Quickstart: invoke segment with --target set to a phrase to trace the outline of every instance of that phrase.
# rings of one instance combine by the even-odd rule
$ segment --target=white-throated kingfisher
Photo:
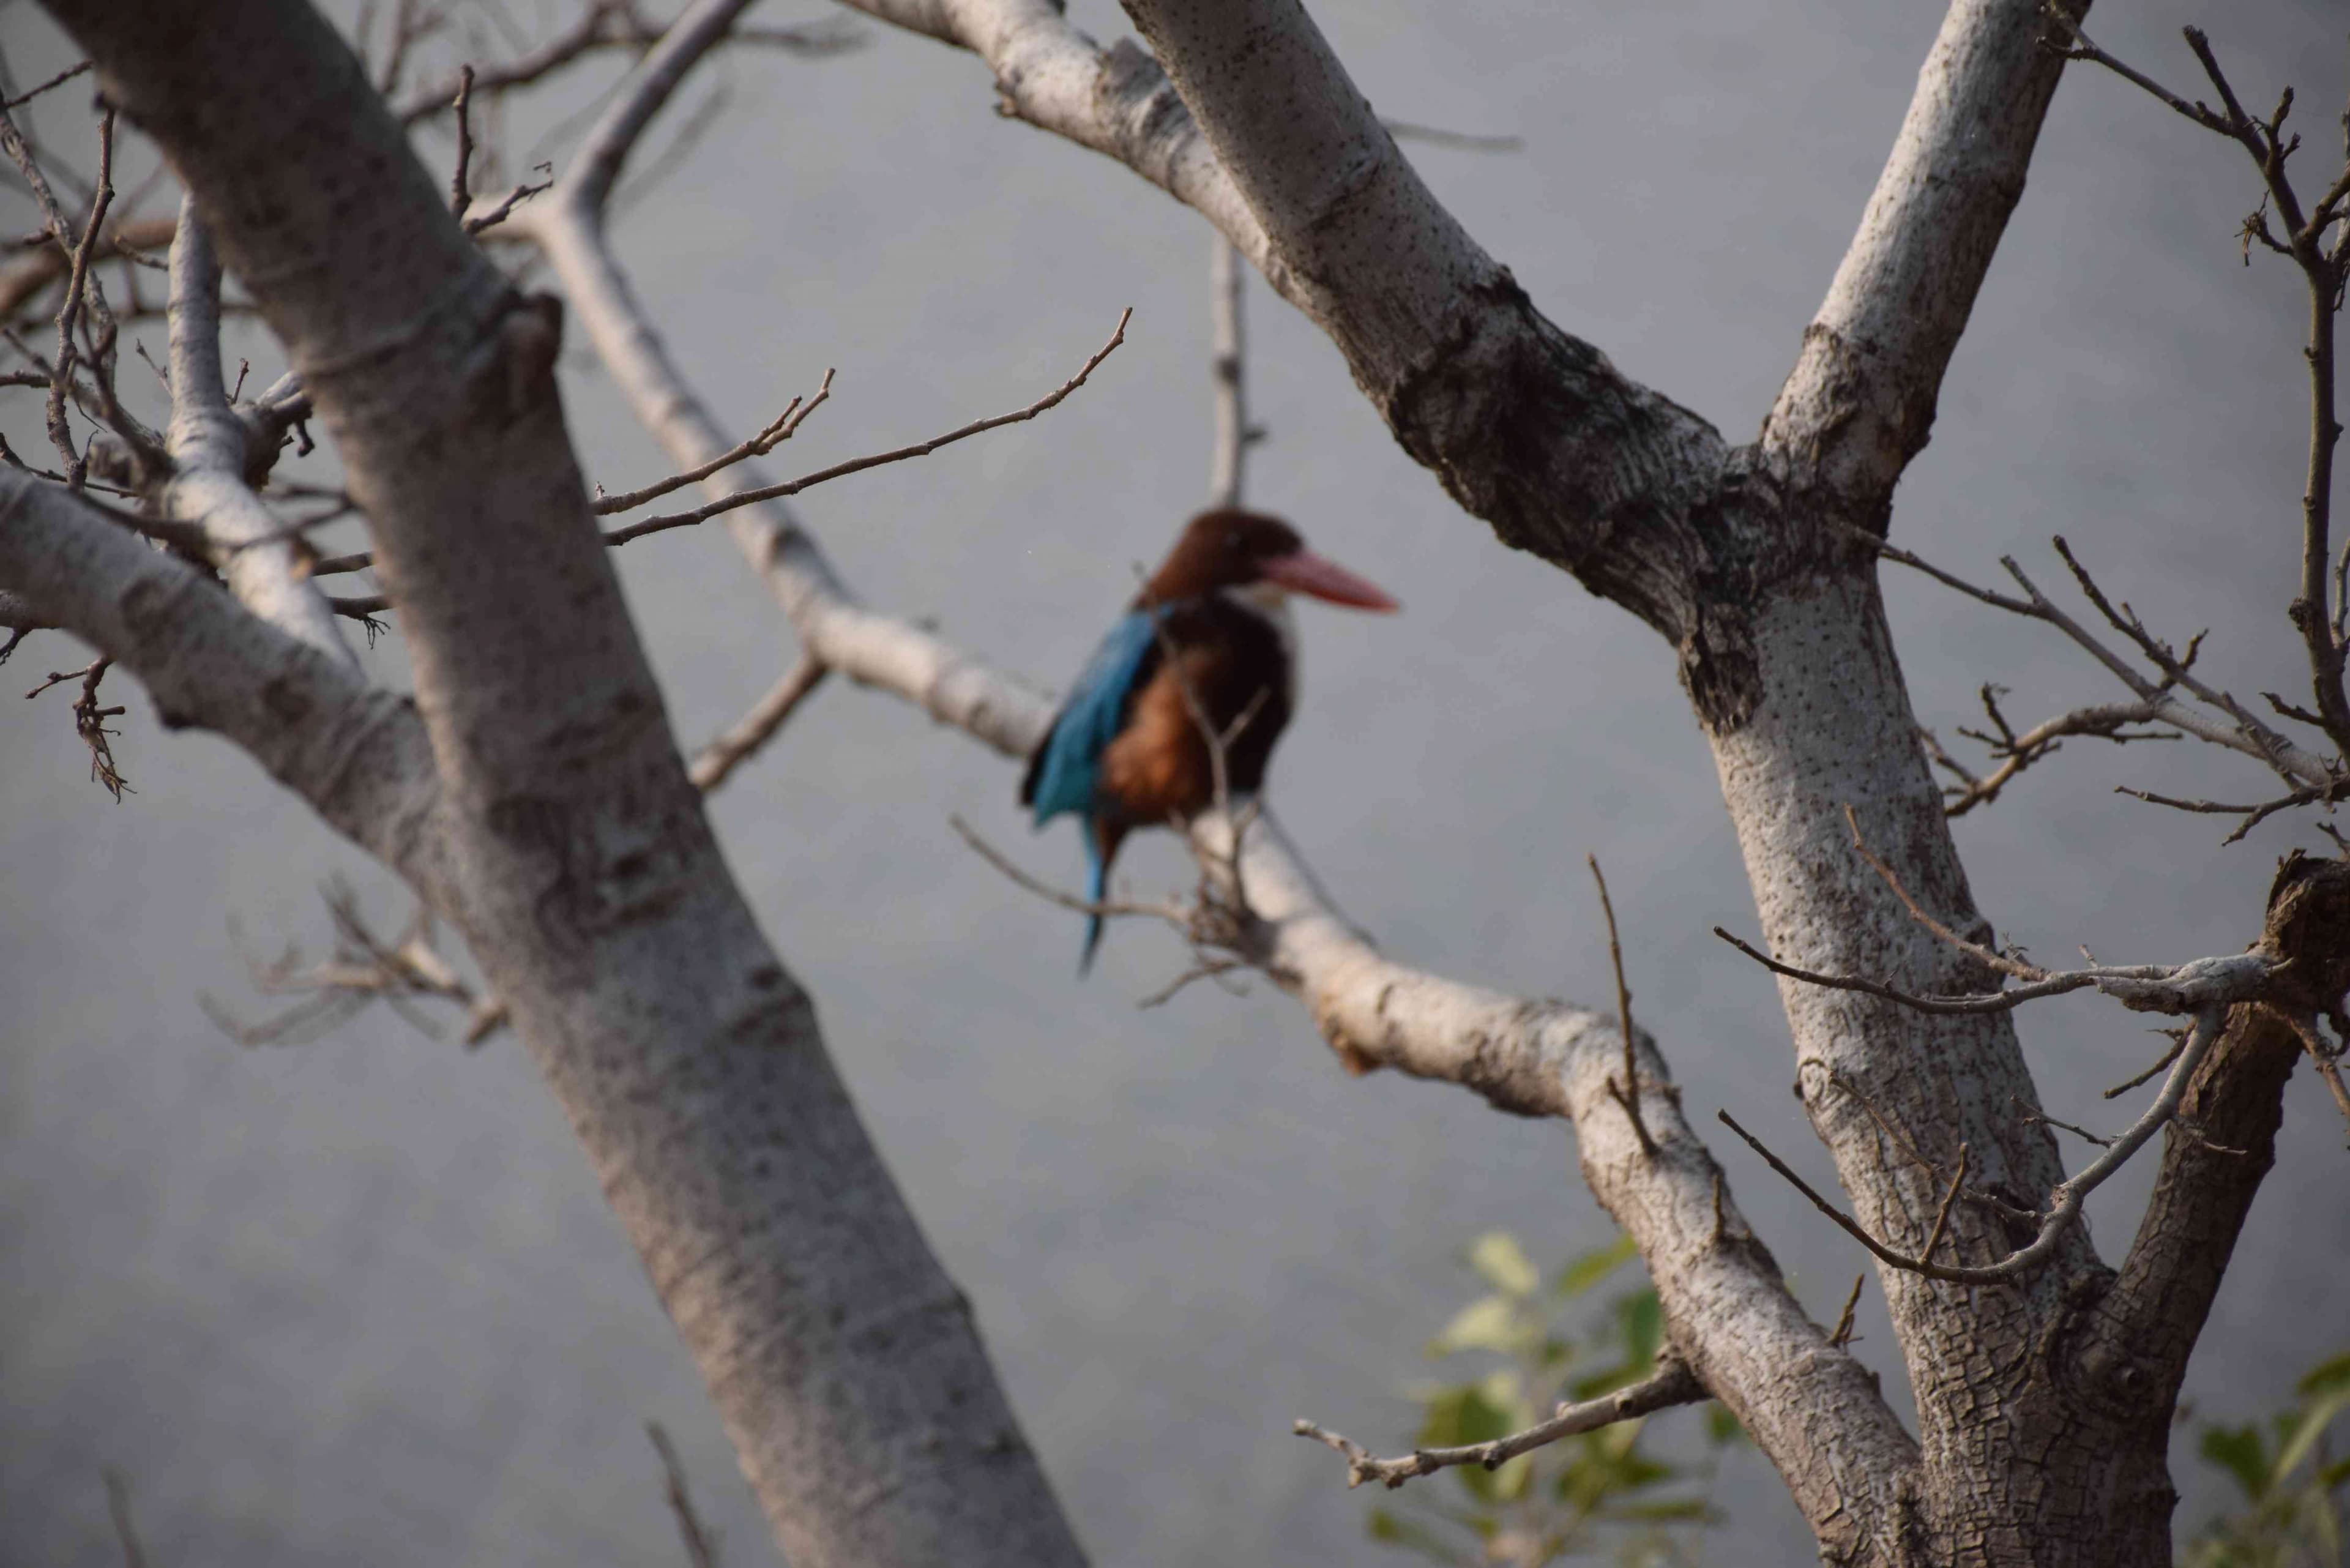
[[[1295,696],[1295,651],[1287,600],[1292,591],[1357,609],[1393,610],[1397,602],[1367,581],[1305,548],[1298,533],[1278,518],[1225,508],[1196,516],[1092,656],[1030,762],[1019,794],[1039,826],[1065,813],[1085,819],[1088,899],[1097,905],[1106,898],[1109,869],[1123,838],[1134,828],[1183,822],[1215,805],[1214,750],[1203,725],[1223,739],[1226,786],[1234,796],[1260,790],[1272,748],[1289,719]],[[1098,912],[1088,918],[1078,972],[1089,970],[1104,925]]]

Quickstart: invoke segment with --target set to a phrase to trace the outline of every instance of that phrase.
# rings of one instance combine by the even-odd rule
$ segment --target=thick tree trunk
[[[794,1564],[1073,1564],[1083,1559],[994,1379],[965,1302],[935,1260],[882,1166],[827,1056],[812,1004],[769,949],[732,881],[673,748],[660,696],[631,628],[568,444],[553,375],[561,327],[555,301],[518,297],[461,231],[344,44],[307,5],[255,0],[158,12],[61,0],[52,9],[99,64],[104,92],[157,140],[310,389],[376,532],[376,563],[400,613],[439,788],[432,827],[442,846],[419,889],[458,925],[567,1115],[723,1415],[751,1480]]]

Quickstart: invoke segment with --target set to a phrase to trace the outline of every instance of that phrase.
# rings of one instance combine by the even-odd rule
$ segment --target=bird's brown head
[[[1297,531],[1276,517],[1236,509],[1220,509],[1195,516],[1137,598],[1139,607],[1207,597],[1221,590],[1267,584],[1351,607],[1384,611],[1399,608],[1395,600],[1364,578],[1306,549]]]

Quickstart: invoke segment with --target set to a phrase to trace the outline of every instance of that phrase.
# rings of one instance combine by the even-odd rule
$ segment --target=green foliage
[[[1627,1568],[1694,1563],[1698,1532],[1716,1519],[1705,1498],[1721,1449],[1742,1435],[1734,1417],[1709,1405],[1701,1461],[1674,1460],[1643,1449],[1643,1421],[1622,1422],[1521,1455],[1492,1471],[1468,1465],[1413,1481],[1398,1495],[1399,1506],[1375,1508],[1367,1522],[1371,1538],[1458,1568],[1528,1568],[1607,1552]],[[1643,1286],[1617,1295],[1594,1313],[1586,1296],[1637,1256],[1628,1238],[1568,1261],[1545,1290],[1541,1273],[1513,1237],[1497,1231],[1477,1239],[1467,1263],[1491,1290],[1461,1308],[1426,1347],[1430,1357],[1482,1356],[1484,1366],[1466,1380],[1416,1388],[1423,1417],[1417,1441],[1424,1449],[1489,1441],[1543,1421],[1557,1403],[1592,1398],[1651,1376],[1663,1338],[1662,1313],[1653,1290]]]
[[[2350,1501],[2350,1457],[2340,1457],[2334,1428],[2350,1411],[2350,1352],[2324,1361],[2301,1379],[2293,1404],[2262,1425],[2205,1426],[2198,1448],[2204,1461],[2227,1472],[2243,1496],[2243,1511],[2217,1520],[2191,1544],[2181,1559],[2184,1568],[2345,1568],[2344,1509]]]

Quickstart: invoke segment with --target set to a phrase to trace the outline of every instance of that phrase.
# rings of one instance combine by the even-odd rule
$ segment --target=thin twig
[[[1945,1232],[1951,1209],[1964,1186],[1970,1154],[1969,1146],[1962,1141],[1960,1146],[1956,1170],[1944,1195],[1920,1257],[1929,1262]]]
[[[1456,150],[1486,152],[1514,152],[1523,150],[1523,139],[1518,136],[1467,133],[1382,117],[1380,123],[1397,140],[1411,140]]]
[[[1454,1448],[1418,1449],[1404,1458],[1379,1459],[1352,1440],[1303,1418],[1294,1422],[1293,1432],[1324,1443],[1347,1458],[1348,1488],[1371,1480],[1394,1490],[1412,1479],[1452,1467],[1476,1465],[1492,1471],[1517,1456],[1567,1438],[1645,1416],[1670,1407],[1699,1402],[1711,1396],[1681,1360],[1668,1351],[1659,1355],[1657,1370],[1648,1378],[1616,1392],[1579,1403],[1560,1405],[1550,1419],[1519,1432],[1482,1443]]]
[[[101,1477],[108,1499],[109,1517],[123,1556],[125,1568],[145,1568],[146,1559],[131,1517],[129,1480],[118,1470],[109,1467],[101,1470]]]
[[[1637,1069],[1629,992],[1626,978],[1618,930],[1604,874],[1594,854],[1586,853],[1586,861],[1594,876],[1607,930],[1609,954],[1614,974],[1622,1041],[1622,1085],[1610,1084],[1610,1092],[1625,1110],[1636,1132],[1642,1154],[1653,1158],[1658,1148],[1640,1112],[1641,1091]]]
[[[2004,1283],[2049,1260],[2064,1233],[2077,1221],[2085,1198],[2126,1163],[2154,1133],[2175,1117],[2192,1075],[2223,1028],[2228,1008],[2219,1004],[2200,1012],[2156,1101],[2089,1167],[2056,1185],[2033,1241],[1991,1264],[1979,1267],[1953,1267],[1933,1263],[1928,1256],[1906,1256],[1877,1239],[1858,1222],[1830,1203],[1724,1110],[1717,1116],[1814,1206],[1889,1266],[1951,1283]]]
[[[2001,564],[2027,595],[2022,599],[1979,586],[1858,528],[1846,528],[1844,534],[1853,542],[1991,607],[2050,625],[2084,650],[2135,693],[2148,711],[2148,722],[2170,725],[2198,739],[2250,755],[2280,773],[2291,784],[2323,787],[2332,783],[2335,774],[2324,761],[2257,720],[2235,698],[2192,675],[2186,661],[2132,619],[2121,627],[2156,667],[2160,679],[2148,677],[2043,593],[2012,556],[2001,556]],[[2171,689],[2175,684],[2230,721],[2226,722],[2197,709]],[[2087,574],[2060,539],[2058,547],[2077,577],[2087,583]],[[2116,620],[2100,592],[2092,598]]]
[[[1918,903],[1890,867],[1869,849],[1860,830],[1854,808],[1848,804],[1843,808],[1855,853],[1873,869],[1902,903],[1912,919],[1945,942],[1962,950],[1996,971],[2028,982],[2049,979],[2049,971],[1964,938]]]
[[[522,202],[552,189],[552,179],[518,185],[512,189],[494,205],[479,213],[463,217],[463,227],[468,234],[477,236],[510,218]]]
[[[688,513],[658,516],[603,535],[605,544],[616,546],[651,534],[699,524],[743,506],[789,496],[814,486],[865,470],[926,455],[967,438],[1010,424],[1028,421],[1055,407],[1085,383],[1092,372],[1121,344],[1132,307],[1126,308],[1108,341],[1087,359],[1076,374],[1050,393],[1022,409],[973,421],[944,434],[915,444],[855,459],[777,484],[738,493]]]
[[[21,107],[50,90],[90,70],[94,63],[87,59],[53,76],[23,93],[0,104],[0,109],[12,109]]]
[[[1960,996],[1932,996],[1911,993],[1860,977],[1833,976],[1782,962],[1717,926],[1713,934],[1777,974],[1820,986],[1870,995],[1930,1014],[1965,1015],[2011,1011],[2027,1002],[2079,990],[2096,983],[2095,977],[2084,972],[2062,973],[2046,982],[1998,992]]]
[[[58,342],[47,407],[47,431],[66,464],[67,488],[78,493],[88,472],[88,452],[76,447],[64,413],[78,351],[74,336],[88,295],[90,263],[114,193],[109,181],[115,111],[110,106],[102,112],[100,121],[101,153],[98,188],[82,236],[74,248],[67,291],[57,318]]]
[[[1211,236],[1211,286],[1212,412],[1214,421],[1209,505],[1230,509],[1242,504],[1247,448],[1265,434],[1247,422],[1243,300],[1245,275],[1236,250],[1220,232]]]
[[[470,63],[462,67],[452,105],[456,119],[457,147],[451,188],[451,212],[463,218],[472,202],[469,182],[474,147],[470,113],[471,100],[475,79],[474,67]]]
[[[1091,900],[1055,888],[1030,875],[990,844],[959,815],[950,815],[949,825],[979,855],[1024,890],[1077,913],[1107,917],[1146,916],[1165,919],[1180,929],[1188,925],[1186,911],[1170,903],[1155,904],[1121,900]]]
[[[412,1004],[424,999],[453,1002],[467,1010],[462,1043],[474,1048],[507,1021],[507,1010],[501,999],[475,992],[437,950],[435,923],[429,909],[420,906],[398,937],[388,940],[378,936],[359,908],[357,893],[338,878],[330,878],[321,889],[336,940],[331,957],[304,969],[300,950],[291,947],[268,963],[247,957],[253,985],[265,995],[295,995],[304,1000],[258,1024],[241,1023],[208,996],[198,996],[199,1006],[217,1028],[248,1049],[301,1043],[319,1037],[378,1001],[429,1039],[440,1038],[439,1028]]]
[[[715,1568],[719,1561],[718,1538],[701,1520],[692,1502],[682,1465],[667,1432],[658,1421],[647,1420],[646,1432],[660,1459],[663,1468],[665,1494],[692,1568]]]
[[[2170,1046],[2151,1066],[2131,1078],[2103,1092],[2101,1097],[2107,1100],[2115,1099],[2151,1080],[2169,1066],[2183,1048],[2189,1032],[2185,1028],[2156,1030],[2171,1041]]]
[[[2011,1103],[2022,1115],[2022,1120],[2024,1126],[2043,1125],[2068,1131],[2098,1147],[2111,1147],[2114,1139],[2090,1132],[2085,1128],[2034,1111],[2018,1096],[2011,1095]],[[2150,1072],[2137,1081],[2141,1083],[2152,1075]]]
[[[1865,1273],[1856,1275],[1840,1313],[1835,1327],[1829,1337],[1829,1345],[1840,1348],[1852,1343],[1856,1308],[1866,1278]]]
[[[836,371],[827,368],[817,390],[806,400],[795,396],[780,415],[754,436],[711,461],[635,491],[614,495],[598,493],[591,507],[598,515],[607,515],[635,509],[676,490],[701,482],[728,467],[768,453],[793,436],[806,418],[827,400]]]
[[[743,718],[703,748],[692,761],[689,772],[692,784],[706,795],[720,787],[743,762],[747,761],[772,739],[800,704],[822,683],[829,667],[804,653],[767,693]]]

